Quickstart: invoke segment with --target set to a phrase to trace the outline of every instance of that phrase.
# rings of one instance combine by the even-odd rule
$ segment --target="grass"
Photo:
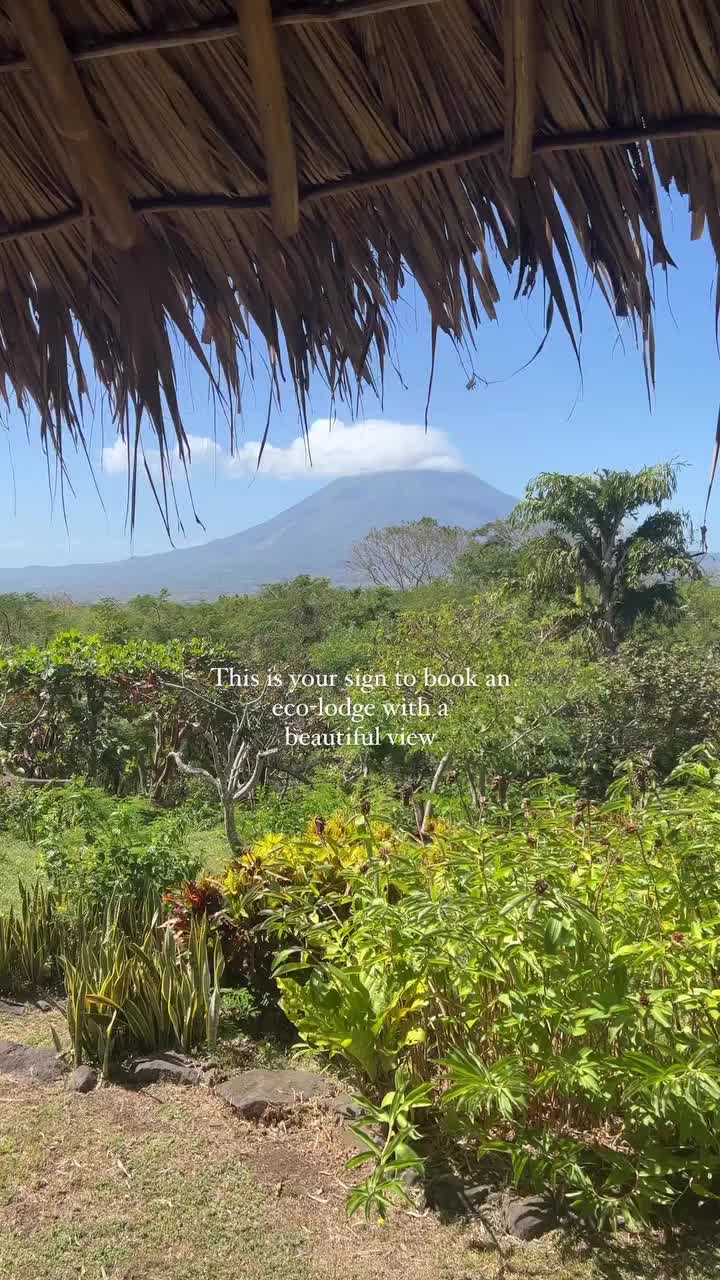
[[[187,843],[190,850],[203,858],[203,873],[215,877],[220,877],[225,871],[232,857],[223,828],[219,826],[208,830],[199,830],[188,832]]]
[[[265,1218],[262,1192],[232,1154],[212,1151],[212,1131],[195,1121],[185,1100],[126,1101],[111,1089],[87,1100],[48,1090],[40,1102],[26,1090],[17,1099],[11,1129],[0,1140],[3,1158],[0,1176],[0,1274],[11,1280],[69,1280],[80,1275],[118,1279],[142,1274],[147,1279],[182,1275],[189,1280],[224,1280],[230,1274],[241,1274],[249,1280],[308,1280],[306,1241],[300,1231],[273,1229]]]
[[[34,880],[37,874],[38,848],[5,831],[0,831],[0,912],[7,910],[12,905],[18,905],[18,881],[21,879],[27,882]]]
[[[394,1280],[402,1274],[421,1280],[685,1280],[709,1280],[720,1272],[720,1240],[697,1240],[668,1252],[655,1237],[645,1242],[625,1235],[606,1241],[574,1239],[559,1231],[531,1245],[510,1247],[503,1266],[496,1251],[479,1251],[474,1227],[441,1224],[434,1216],[397,1213],[385,1228],[344,1217],[344,1162],[348,1153],[347,1132],[311,1113],[299,1125],[255,1126],[237,1121],[208,1090],[159,1086],[130,1092],[111,1085],[83,1097],[56,1087],[17,1084],[0,1076],[0,1273],[4,1280],[153,1280],[224,1280],[240,1274],[244,1280]],[[21,1017],[0,1016],[0,1037],[50,1046],[49,1015],[31,1011]]]

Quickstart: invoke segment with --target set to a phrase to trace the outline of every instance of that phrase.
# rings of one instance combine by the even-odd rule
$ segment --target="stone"
[[[323,1107],[345,1120],[352,1121],[358,1120],[363,1113],[363,1107],[350,1095],[343,1093],[322,1098]]]
[[[51,1012],[53,1007],[50,1003],[43,999],[39,999],[34,1002],[34,1007],[38,1010],[46,1013]]]
[[[146,1085],[158,1083],[168,1083],[188,1085],[199,1085],[203,1078],[203,1071],[181,1055],[173,1052],[167,1052],[150,1056],[133,1059],[121,1074],[126,1083],[137,1085]]]
[[[299,1103],[317,1099],[327,1108],[337,1111],[337,1104],[347,1105],[350,1100],[342,1095],[334,1095],[332,1082],[322,1075],[313,1072],[298,1070],[252,1069],[236,1074],[218,1086],[215,1091],[238,1115],[247,1120],[259,1120],[269,1108],[287,1109]]]
[[[403,1185],[407,1191],[418,1191],[424,1187],[424,1179],[423,1172],[419,1169],[411,1167],[403,1170],[399,1175],[399,1180]]]
[[[82,1064],[73,1070],[68,1080],[68,1088],[79,1093],[87,1093],[92,1091],[96,1087],[98,1076],[94,1068],[87,1064]]]
[[[0,999],[0,1015],[21,1016],[27,1013],[28,1009],[28,1004],[8,999]]]
[[[471,1216],[486,1204],[496,1190],[491,1184],[468,1184],[461,1178],[451,1174],[434,1177],[427,1183],[425,1195],[427,1207],[440,1213],[452,1216]]]
[[[504,1205],[504,1218],[507,1231],[518,1240],[529,1241],[539,1238],[555,1227],[558,1222],[556,1210],[550,1198],[542,1195],[532,1195],[520,1198],[509,1198]]]
[[[61,1079],[66,1073],[67,1069],[54,1050],[42,1048],[34,1048],[8,1041],[1,1040],[0,1045],[0,1074],[6,1074],[20,1081],[35,1081],[41,1083],[53,1083]]]

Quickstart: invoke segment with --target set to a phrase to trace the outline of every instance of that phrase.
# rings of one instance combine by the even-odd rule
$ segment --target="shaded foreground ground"
[[[456,1280],[593,1280],[707,1280],[720,1273],[720,1239],[667,1250],[655,1239],[641,1245],[628,1236],[606,1243],[572,1240],[559,1231],[532,1245],[516,1245],[503,1263],[496,1252],[479,1252],[473,1226],[443,1225],[434,1216],[397,1213],[386,1228],[346,1219],[344,1206],[347,1141],[344,1131],[308,1110],[297,1127],[260,1127],[238,1122],[208,1090],[158,1086],[134,1092],[112,1086],[84,1096],[66,1092],[62,1086],[19,1085],[0,1075],[0,1275],[5,1280],[175,1280],[222,1280],[240,1275],[247,1280]],[[0,1016],[0,1038],[51,1045],[50,1021],[63,1028],[56,1015],[30,1013],[20,1017]]]

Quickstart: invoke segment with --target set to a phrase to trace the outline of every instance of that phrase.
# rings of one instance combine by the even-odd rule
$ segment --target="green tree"
[[[433,768],[443,761],[457,771],[467,785],[474,807],[482,806],[484,794],[493,776],[503,788],[507,779],[539,776],[548,771],[567,771],[571,764],[573,747],[568,728],[576,704],[584,697],[593,674],[589,664],[574,653],[572,644],[553,638],[552,629],[530,615],[527,599],[505,588],[476,598],[471,604],[450,604],[432,613],[404,613],[394,620],[372,660],[375,670],[388,673],[388,694],[377,697],[377,723],[383,731],[416,735],[415,753],[424,756]],[[407,673],[412,679],[393,691],[393,672]],[[460,686],[447,680],[458,674],[467,677]],[[424,743],[417,740],[422,732],[433,741]],[[420,698],[428,706],[427,714],[418,707]],[[416,704],[412,715],[406,715],[410,702]]]
[[[529,583],[541,592],[575,590],[575,620],[592,623],[606,649],[613,651],[622,635],[637,618],[654,610],[659,603],[676,604],[679,578],[698,578],[700,571],[688,548],[689,524],[686,514],[661,508],[676,494],[678,467],[671,463],[662,463],[633,472],[602,469],[586,476],[544,472],[529,483],[525,496],[509,519],[514,528],[526,531],[545,527],[531,546]],[[640,521],[637,514],[647,506],[657,508]]]
[[[495,520],[477,530],[477,539],[472,540],[458,558],[452,568],[453,581],[463,585],[478,587],[516,580],[523,574],[523,545],[526,540],[522,532],[512,528],[507,520]]]

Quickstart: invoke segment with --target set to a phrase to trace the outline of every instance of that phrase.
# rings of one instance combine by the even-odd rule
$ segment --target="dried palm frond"
[[[232,413],[239,407],[242,357],[249,356],[250,321],[265,339],[276,384],[289,373],[303,417],[312,373],[321,371],[337,399],[353,400],[359,387],[379,385],[388,355],[394,307],[407,272],[415,278],[428,304],[433,330],[466,339],[483,317],[493,318],[499,295],[495,264],[516,272],[519,294],[543,281],[548,293],[547,326],[557,314],[577,352],[582,309],[569,229],[613,312],[630,320],[641,344],[649,383],[654,377],[652,266],[672,264],[663,236],[656,180],[689,195],[693,236],[706,224],[720,256],[720,10],[707,0],[537,0],[535,151],[528,176],[512,179],[502,151],[506,103],[501,0],[450,0],[340,21],[275,25],[296,152],[300,202],[299,232],[283,240],[273,230],[263,143],[243,39],[229,33],[237,6],[220,0],[59,0],[53,5],[67,46],[73,53],[113,37],[225,23],[227,38],[74,63],[138,225],[136,245],[118,249],[69,161],[71,145],[40,91],[33,67],[6,69],[1,76],[0,390],[39,410],[42,444],[63,459],[68,436],[84,447],[91,367],[108,397],[117,430],[128,446],[132,476],[142,455],[139,434],[143,421],[156,438],[166,474],[171,447],[188,454],[176,388],[176,333],[202,363]],[[625,142],[553,150],[559,134],[625,130]],[[0,64],[25,56],[8,5],[0,7]],[[682,136],[685,118],[705,132],[653,142],[628,139],[669,121]]]

